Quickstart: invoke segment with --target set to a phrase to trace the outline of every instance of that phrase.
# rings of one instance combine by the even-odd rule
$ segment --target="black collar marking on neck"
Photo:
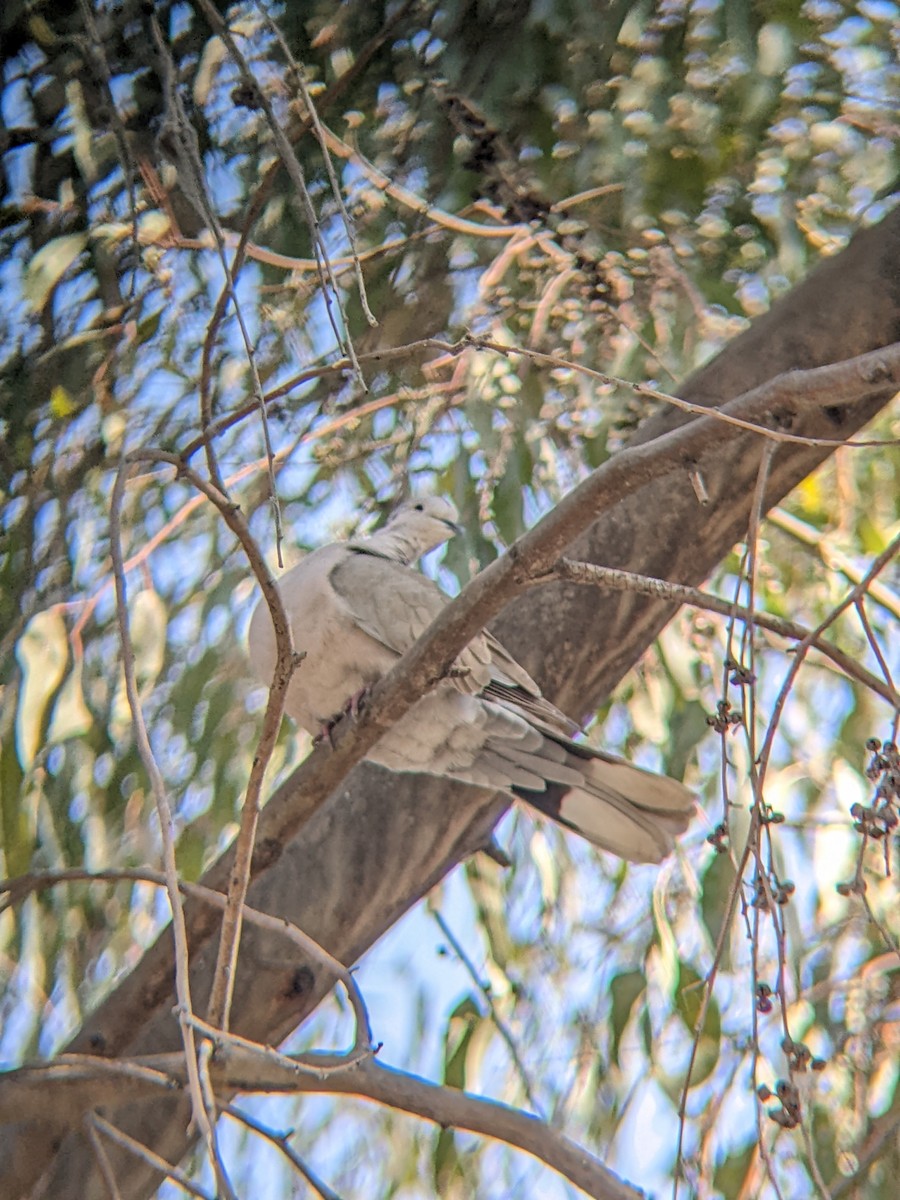
[[[371,549],[360,545],[348,544],[347,549],[354,554],[365,555],[379,558],[386,561],[397,562],[397,560],[388,555],[377,550]]]

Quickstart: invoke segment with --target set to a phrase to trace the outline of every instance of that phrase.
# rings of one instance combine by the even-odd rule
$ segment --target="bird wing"
[[[330,579],[334,593],[357,627],[381,645],[390,649],[399,657],[413,646],[446,605],[447,597],[431,579],[403,565],[373,554],[350,551],[332,571]],[[455,662],[451,678],[456,687],[467,693],[478,693],[490,683],[492,676],[492,654],[488,639],[480,634],[461,652]]]

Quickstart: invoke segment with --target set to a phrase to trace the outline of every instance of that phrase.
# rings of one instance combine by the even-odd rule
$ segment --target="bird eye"
[[[424,505],[420,502],[413,506],[415,511],[424,512]]]

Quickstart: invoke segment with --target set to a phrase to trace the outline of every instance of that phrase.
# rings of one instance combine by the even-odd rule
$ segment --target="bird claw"
[[[370,686],[365,686],[356,692],[349,698],[344,707],[343,712],[349,715],[354,720],[358,718],[364,707],[370,691]]]
[[[326,742],[329,746],[331,750],[335,749],[332,732],[341,714],[327,721],[322,722],[318,733],[313,738],[313,746],[316,747]]]
[[[326,742],[333,751],[335,748],[332,734],[335,727],[344,716],[350,716],[354,721],[358,718],[364,706],[370,690],[370,686],[365,686],[350,696],[340,711],[328,720],[322,722],[319,733],[313,738],[313,745],[317,746]]]

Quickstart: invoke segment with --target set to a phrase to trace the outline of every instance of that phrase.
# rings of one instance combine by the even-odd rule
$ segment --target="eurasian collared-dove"
[[[694,810],[694,797],[682,784],[571,740],[578,727],[542,696],[537,684],[489,633],[477,636],[457,659],[454,671],[414,705],[377,743],[367,758],[396,771],[429,773],[511,793],[603,848],[634,862],[658,862],[673,849],[673,837],[686,829]],[[448,600],[437,585],[410,565],[458,532],[456,509],[448,499],[432,497],[403,505],[381,530],[367,537],[321,547],[284,575],[279,584],[297,652],[305,654],[290,682],[285,706],[288,714],[309,733],[318,734],[358,694],[378,681],[418,639]],[[267,605],[261,601],[252,615],[249,632],[249,656],[260,679],[270,682],[276,658],[274,633]]]

